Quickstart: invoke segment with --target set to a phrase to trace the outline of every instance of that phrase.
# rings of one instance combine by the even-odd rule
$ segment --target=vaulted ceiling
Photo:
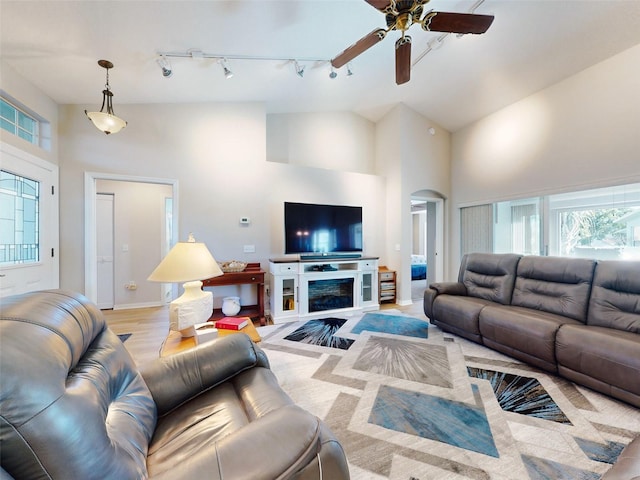
[[[452,131],[640,43],[640,0],[431,0],[425,9],[495,15],[494,23],[484,35],[446,36],[442,42],[436,41],[440,34],[423,31],[418,25],[408,30],[413,39],[413,65],[410,83],[399,86],[394,83],[394,43],[399,34],[391,31],[386,38],[351,62],[352,77],[343,66],[331,80],[329,60],[370,31],[385,26],[384,15],[363,0],[104,1],[4,0],[0,2],[0,55],[4,61],[59,104],[100,104],[106,72],[96,64],[98,59],[109,59],[116,67],[109,74],[116,112],[124,114],[128,103],[225,102],[264,102],[268,112],[351,111],[375,121],[400,101]],[[263,57],[277,60],[227,60],[234,77],[226,79],[216,59],[169,58],[174,75],[164,79],[157,63],[158,52],[187,52],[195,49],[211,55]],[[293,59],[306,67],[303,77],[296,75]]]

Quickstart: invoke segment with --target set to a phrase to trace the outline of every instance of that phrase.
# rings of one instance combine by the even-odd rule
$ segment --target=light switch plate
[[[255,253],[255,245],[244,245],[243,248],[243,252],[246,253]]]

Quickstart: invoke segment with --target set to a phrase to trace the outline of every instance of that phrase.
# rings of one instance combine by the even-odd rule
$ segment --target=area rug
[[[131,337],[132,334],[131,333],[127,333],[125,334],[118,334],[118,336],[123,343],[126,342],[127,338],[128,340],[130,336]]]
[[[337,316],[261,328],[261,343],[282,386],[297,403],[325,420],[345,448],[353,480],[393,479],[414,480],[440,479],[555,480],[597,480],[613,463],[624,446],[640,433],[640,410],[539,370],[469,341],[442,331],[423,318],[415,318],[393,310],[354,316]]]

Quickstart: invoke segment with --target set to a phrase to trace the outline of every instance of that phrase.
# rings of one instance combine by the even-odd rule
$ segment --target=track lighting
[[[171,67],[171,65],[167,58],[163,55],[161,57],[157,59],[157,63],[161,68],[163,77],[165,78],[169,78],[171,77],[173,73]]]
[[[184,52],[160,51],[156,52],[159,57],[156,61],[161,66],[164,77],[169,77],[172,73],[172,67],[168,60],[170,58],[178,58],[198,60],[205,59],[209,59],[218,64],[223,68],[224,75],[227,79],[232,78],[234,74],[228,65],[228,60],[241,61],[252,61],[286,63],[293,63],[297,76],[304,78],[306,67],[310,64],[314,64],[314,66],[322,66],[326,64],[330,64],[330,60],[323,58],[301,58],[295,59],[291,57],[268,57],[244,55],[226,55],[218,53],[206,53],[199,49],[194,48]],[[338,74],[332,65],[329,79],[336,79]],[[346,76],[354,75],[350,62],[347,67]]]
[[[226,79],[229,79],[233,77],[233,72],[228,68],[226,59],[223,58],[220,62],[223,68],[224,74]]]
[[[350,61],[347,65],[347,77],[349,77],[353,75],[353,72],[351,68],[351,64]]]
[[[127,122],[115,115],[113,109],[112,102],[113,94],[110,89],[109,80],[109,69],[114,67],[113,63],[107,60],[99,60],[97,64],[106,69],[106,82],[105,89],[102,91],[103,95],[103,99],[101,108],[99,112],[89,112],[85,109],[85,114],[98,129],[108,135],[112,133],[117,133],[127,125]],[[106,105],[106,113],[104,111]]]

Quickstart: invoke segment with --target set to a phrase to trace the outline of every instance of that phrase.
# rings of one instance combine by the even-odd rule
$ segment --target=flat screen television
[[[356,254],[363,252],[362,217],[362,207],[352,206],[313,204],[285,202],[284,207],[285,241],[285,254],[322,255]]]

